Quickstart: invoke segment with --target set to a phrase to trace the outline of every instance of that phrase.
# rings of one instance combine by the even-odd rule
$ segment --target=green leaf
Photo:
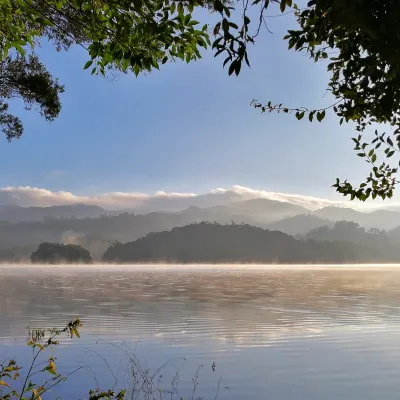
[[[80,335],[78,329],[74,327],[73,330],[75,334],[77,337],[78,338],[80,338]]]
[[[179,15],[182,15],[184,11],[184,8],[182,2],[179,2],[177,9]]]
[[[393,156],[395,152],[394,150],[391,151],[387,153],[387,158],[389,158]]]
[[[228,20],[224,18],[222,22],[222,28],[225,34],[228,32],[229,32],[229,24]]]
[[[321,110],[323,111],[319,111],[317,114],[317,118],[318,122],[321,122],[325,117],[325,110]]]
[[[93,60],[89,60],[89,62],[88,60],[84,66],[84,70],[88,69],[93,63]]]
[[[237,60],[236,60],[232,61],[232,62],[229,67],[228,74],[231,75],[233,75],[231,74],[235,71],[236,67]]]
[[[21,56],[24,56],[25,52],[25,51],[19,44],[15,44],[14,46],[18,52],[19,52]]]

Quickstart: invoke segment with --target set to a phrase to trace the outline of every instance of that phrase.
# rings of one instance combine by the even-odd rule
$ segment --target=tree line
[[[189,263],[332,263],[348,263],[373,261],[378,263],[383,255],[368,247],[344,241],[318,241],[310,239],[299,240],[281,232],[268,230],[244,224],[221,225],[217,223],[202,222],[172,229],[168,231],[150,234],[133,242],[112,244],[104,254],[103,260],[107,262],[127,263],[154,262]]]

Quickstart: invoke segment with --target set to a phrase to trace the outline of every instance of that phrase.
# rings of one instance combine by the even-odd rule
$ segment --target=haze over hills
[[[378,210],[367,213],[357,211],[353,209],[328,206],[313,212],[313,215],[334,221],[344,220],[356,222],[366,228],[392,229],[400,225],[400,212],[387,210]]]
[[[94,259],[99,259],[113,241],[128,242],[136,240],[152,232],[168,231],[174,228],[204,221],[226,224],[245,224],[273,231],[279,231],[296,237],[306,235],[310,232],[321,227],[333,228],[335,222],[344,220],[355,222],[363,228],[369,229],[373,228],[386,229],[388,237],[400,241],[400,228],[391,231],[392,228],[400,227],[400,212],[383,210],[366,213],[350,209],[330,206],[313,211],[297,204],[261,198],[238,201],[236,199],[223,205],[215,205],[208,207],[193,206],[176,212],[168,211],[137,214],[105,209],[101,207],[82,204],[45,207],[0,206],[0,259],[15,259],[27,257],[41,242],[58,242],[66,244],[79,244],[89,249]]]
[[[248,216],[260,223],[267,223],[272,222],[297,215],[310,212],[307,208],[287,202],[283,202],[261,198],[259,199],[255,199],[236,202],[229,204],[228,207],[231,213],[235,215],[241,215]]]
[[[115,212],[108,211],[96,205],[77,204],[73,205],[67,205],[44,207],[23,207],[16,205],[0,205],[0,221],[21,222],[43,221],[46,218],[95,218],[106,214],[115,213]]]
[[[282,219],[266,225],[269,230],[273,230],[280,231],[287,234],[295,236],[298,235],[303,235],[314,229],[324,226],[331,227],[336,223],[331,220],[321,218],[312,214],[300,214],[292,217]]]
[[[210,220],[214,218],[229,221],[229,217],[235,221],[240,218],[242,222],[261,224],[267,224],[286,219],[290,222],[290,218],[300,215],[306,215],[310,217],[309,222],[312,226],[312,221],[319,222],[314,217],[322,218],[320,222],[345,220],[356,222],[367,228],[375,227],[381,229],[392,229],[400,225],[400,211],[394,211],[381,209],[367,213],[344,207],[328,206],[313,211],[308,208],[288,202],[260,198],[240,201],[235,200],[222,205],[216,205],[208,207],[191,206],[177,211],[165,210],[157,211],[162,214],[167,213],[181,214],[202,220]],[[117,210],[109,210],[96,205],[78,204],[45,207],[24,207],[16,205],[0,205],[0,221],[21,222],[31,222],[42,221],[47,218],[67,218],[71,219],[92,218],[98,218],[105,215],[114,216],[125,212],[138,213],[135,209]],[[143,212],[139,210],[139,214],[149,214],[156,211]],[[292,232],[296,231],[295,227],[289,227]],[[297,219],[292,219],[294,224],[298,223]],[[302,220],[306,223],[306,217]]]

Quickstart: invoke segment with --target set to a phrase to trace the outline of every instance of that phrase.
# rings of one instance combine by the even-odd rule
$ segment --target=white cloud
[[[77,195],[70,192],[62,191],[54,192],[47,189],[26,186],[24,187],[7,187],[0,189],[0,204],[13,204],[23,206],[43,206],[81,204],[97,205],[110,210],[129,209],[141,211],[162,210],[172,211],[185,209],[190,206],[207,207],[222,205],[236,201],[251,199],[262,198],[292,203],[314,210],[326,206],[338,206],[368,209],[373,207],[361,203],[345,201],[338,201],[302,195],[272,192],[240,186],[234,186],[230,188],[217,188],[201,194],[168,192],[159,191],[152,195],[143,193],[127,192],[113,192],[94,195]],[[392,202],[387,205],[395,207],[399,205]],[[380,203],[373,203],[374,208],[379,207]]]

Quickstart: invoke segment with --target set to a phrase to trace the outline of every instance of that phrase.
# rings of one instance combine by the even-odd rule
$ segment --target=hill
[[[314,229],[324,226],[328,226],[329,227],[334,225],[334,222],[330,220],[321,218],[311,214],[302,214],[291,217],[283,219],[267,225],[267,229],[272,230],[280,231],[287,234],[294,236],[299,235],[303,235]]]
[[[242,223],[265,229],[275,230],[292,235],[304,235],[310,231],[322,226],[333,227],[334,223],[342,217],[346,217],[364,227],[376,227],[389,226],[394,227],[400,225],[399,212],[382,210],[367,214],[350,209],[344,209],[336,207],[328,207],[312,212],[302,207],[288,203],[264,199],[237,201],[224,205],[202,208],[194,206],[178,212],[153,212],[146,214],[123,213],[117,214],[96,206],[79,205],[47,207],[36,207],[0,206],[0,260],[24,260],[41,242],[56,242],[80,245],[88,249],[94,259],[99,260],[113,241],[131,242],[152,232],[159,232],[203,221],[214,222],[221,224]],[[390,236],[398,243],[400,236],[394,229]],[[2,217],[9,221],[1,221]]]
[[[259,223],[270,223],[285,218],[301,214],[305,214],[311,211],[301,206],[285,202],[284,202],[260,198],[258,199],[246,200],[229,204],[228,207],[231,214],[245,216],[249,217]]]
[[[367,230],[356,223],[351,221],[338,221],[332,226],[321,226],[312,230],[306,234],[305,238],[320,241],[345,241],[366,246],[379,248],[378,247],[389,245],[388,235],[384,231],[376,229]]]
[[[103,260],[109,262],[137,263],[146,262],[212,263],[250,263],[332,263],[361,262],[374,259],[375,253],[366,248],[345,242],[322,242],[298,240],[281,232],[266,230],[248,225],[222,225],[203,222],[199,224],[194,224],[172,229],[171,231],[152,233],[135,241],[126,243],[115,243],[108,248],[104,255]]]
[[[314,211],[313,215],[333,221],[340,221],[342,220],[355,222],[367,229],[372,228],[384,229],[385,230],[392,229],[400,225],[400,212],[387,210],[379,210],[368,213],[361,212],[348,208],[332,207],[330,206]]]
[[[13,205],[0,205],[0,221],[19,222],[28,222],[43,221],[47,218],[93,218],[112,213],[100,207],[94,205],[76,204],[74,205],[44,207],[24,207]]]
[[[0,257],[3,250],[5,255],[12,254],[11,260],[27,256],[26,252],[18,253],[18,249],[24,249],[38,246],[41,242],[56,242],[81,245],[88,249],[95,259],[100,259],[110,242],[117,241],[125,242],[134,240],[144,236],[151,232],[158,232],[201,221],[217,222],[222,224],[234,222],[238,224],[243,222],[258,225],[257,222],[246,216],[229,214],[229,210],[222,207],[206,209],[192,207],[179,213],[157,213],[139,214],[123,213],[116,215],[106,215],[96,218],[47,218],[43,221],[25,222],[0,222]],[[11,253],[7,250],[14,249]]]

